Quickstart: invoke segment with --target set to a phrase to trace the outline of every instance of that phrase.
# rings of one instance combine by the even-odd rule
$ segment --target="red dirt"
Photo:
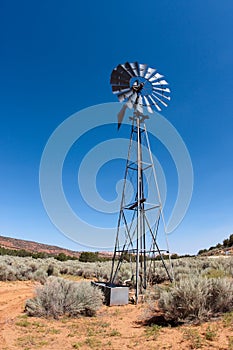
[[[0,282],[0,350],[14,350],[18,349],[26,350],[33,349],[56,350],[83,349],[81,350],[94,349],[104,349],[108,350],[129,349],[146,349],[150,350],[161,349],[187,350],[200,348],[204,350],[212,349],[221,350],[233,350],[233,328],[232,319],[228,322],[221,320],[207,323],[197,326],[182,326],[174,328],[164,327],[156,331],[155,327],[146,327],[140,322],[145,306],[128,305],[119,307],[109,307],[103,306],[96,317],[73,319],[64,318],[60,320],[50,320],[31,317],[25,317],[23,312],[26,299],[32,297],[36,283],[31,281],[21,282]]]

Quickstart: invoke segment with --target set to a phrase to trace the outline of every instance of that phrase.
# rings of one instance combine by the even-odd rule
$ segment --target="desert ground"
[[[185,350],[192,349],[201,349],[205,350],[209,349],[228,350],[233,349],[233,316],[224,316],[220,319],[199,325],[188,325],[176,327],[163,327],[156,325],[149,326],[144,323],[145,309],[145,304],[108,307],[104,306],[100,309],[95,317],[69,318],[62,318],[58,320],[29,317],[25,315],[24,310],[25,301],[33,296],[35,288],[38,282],[26,281],[16,281],[12,282],[0,282],[0,350],[13,350],[18,349],[22,350],[41,349],[47,350],[92,349],[104,349],[108,350],[125,349],[146,349],[150,350],[163,349]]]

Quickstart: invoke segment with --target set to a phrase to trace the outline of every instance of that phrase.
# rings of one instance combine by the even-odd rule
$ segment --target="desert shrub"
[[[150,283],[154,285],[155,284],[160,284],[168,280],[168,275],[166,274],[153,272],[153,273],[150,274],[149,279]]]
[[[193,278],[189,278],[182,280],[168,291],[162,290],[159,301],[159,307],[164,313],[166,319],[176,322],[193,322],[207,320],[220,314],[226,312],[233,310],[233,284],[232,280],[224,278],[215,279],[199,278],[195,277]]]
[[[161,263],[162,262],[156,262],[156,266],[154,269],[150,269],[148,273],[148,280],[149,280],[151,284],[160,284],[166,281],[169,281],[169,278],[167,273],[164,267]],[[171,271],[170,272],[171,274]]]
[[[48,275],[46,269],[46,268],[41,267],[37,269],[31,277],[31,279],[32,279],[39,282],[43,284],[45,283],[48,277]]]
[[[209,268],[203,273],[202,274],[203,277],[212,278],[217,278],[226,277],[226,271],[219,269]]]
[[[30,316],[45,317],[50,317],[57,318],[62,315],[72,316],[73,317],[81,315],[89,316],[93,316],[102,304],[103,298],[101,291],[97,288],[93,287],[90,283],[84,282],[79,283],[70,281],[57,277],[49,277],[44,285],[37,288],[36,291],[36,296],[32,299],[27,300],[25,308],[26,313]]]
[[[0,256],[0,280],[6,281],[23,280],[36,280],[44,283],[49,276],[70,275],[81,276],[85,278],[96,278],[101,280],[109,281],[111,270],[111,261],[99,262],[82,262],[75,260],[59,261],[55,258],[37,259],[30,257]],[[224,276],[233,277],[233,257],[217,258],[212,259],[207,257],[199,257],[176,259],[172,261],[174,270],[175,281],[179,281],[190,276],[206,276],[210,278]],[[160,284],[169,279],[161,261],[154,261],[156,262],[147,261],[148,280],[154,284]],[[118,282],[122,282],[135,276],[135,265],[124,261],[118,274]]]
[[[110,261],[106,262],[108,261],[104,262],[100,262],[96,263],[95,268],[95,275],[98,280],[103,280],[108,281],[110,277],[111,269],[111,263]]]
[[[58,268],[61,274],[66,274],[70,275],[81,276],[85,278],[95,278],[107,280],[109,279],[111,270],[111,263],[110,261],[102,262],[89,262],[71,261],[67,261],[65,262],[59,263]]]
[[[36,280],[44,283],[49,275],[53,275],[57,276],[59,273],[59,268],[57,265],[58,261],[53,258],[43,259],[38,259],[36,260],[31,257],[4,256],[0,256],[0,280],[6,281],[21,280]]]
[[[206,299],[206,308],[209,309],[213,316],[224,313],[233,311],[233,281],[229,279],[225,278],[218,278],[216,279],[212,279],[209,284],[209,292]]]
[[[116,278],[115,282],[120,284],[125,283],[123,282],[132,278],[132,272],[130,266],[130,264],[129,263],[125,263],[123,264],[122,264],[121,268],[118,273]]]
[[[66,275],[75,275],[82,276],[86,278],[92,278],[96,277],[100,279],[108,280],[110,276],[111,268],[111,261],[103,262],[98,262],[86,263],[75,260],[59,261],[53,258],[41,259],[36,259],[36,260],[31,257],[23,257],[9,256],[0,256],[0,280],[6,281],[19,280],[36,280],[44,283],[48,276],[53,275],[53,276]]]
[[[180,281],[180,280],[190,276],[197,276],[197,277],[201,276],[205,277],[206,276],[212,277],[229,276],[233,276],[233,256],[227,257],[213,257],[215,258],[207,257],[199,257],[187,258],[177,259],[173,261],[174,273],[175,277],[175,281]],[[213,273],[214,269],[216,272]]]
[[[3,281],[14,281],[18,278],[16,278],[16,274],[17,272],[15,268],[10,265],[8,265],[4,263],[3,262],[0,266],[0,280]]]

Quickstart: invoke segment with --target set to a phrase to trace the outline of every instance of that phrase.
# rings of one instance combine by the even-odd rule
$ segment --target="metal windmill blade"
[[[146,64],[141,64],[137,62],[130,63],[126,61],[126,63],[118,65],[112,72],[110,80],[112,87],[112,92],[117,95],[119,102],[126,102],[126,106],[131,109],[133,108],[135,112],[143,113],[143,108],[145,107],[149,113],[153,113],[153,110],[161,111],[162,106],[167,106],[167,102],[171,99],[169,95],[170,90],[167,86],[168,84],[161,74],[156,71],[156,69],[150,67]],[[125,107],[118,115],[118,128],[119,128],[123,120],[126,109]]]

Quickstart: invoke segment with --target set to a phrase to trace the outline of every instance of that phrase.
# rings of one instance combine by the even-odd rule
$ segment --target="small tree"
[[[99,256],[98,252],[83,252],[80,254],[79,261],[82,262],[95,262],[99,260]]]
[[[201,249],[200,251],[199,249],[198,255],[200,255],[207,252],[207,249]]]
[[[56,256],[55,257],[56,259],[60,261],[67,261],[69,257],[63,253],[60,253]]]
[[[233,235],[232,233],[229,237],[229,247],[233,246]]]

